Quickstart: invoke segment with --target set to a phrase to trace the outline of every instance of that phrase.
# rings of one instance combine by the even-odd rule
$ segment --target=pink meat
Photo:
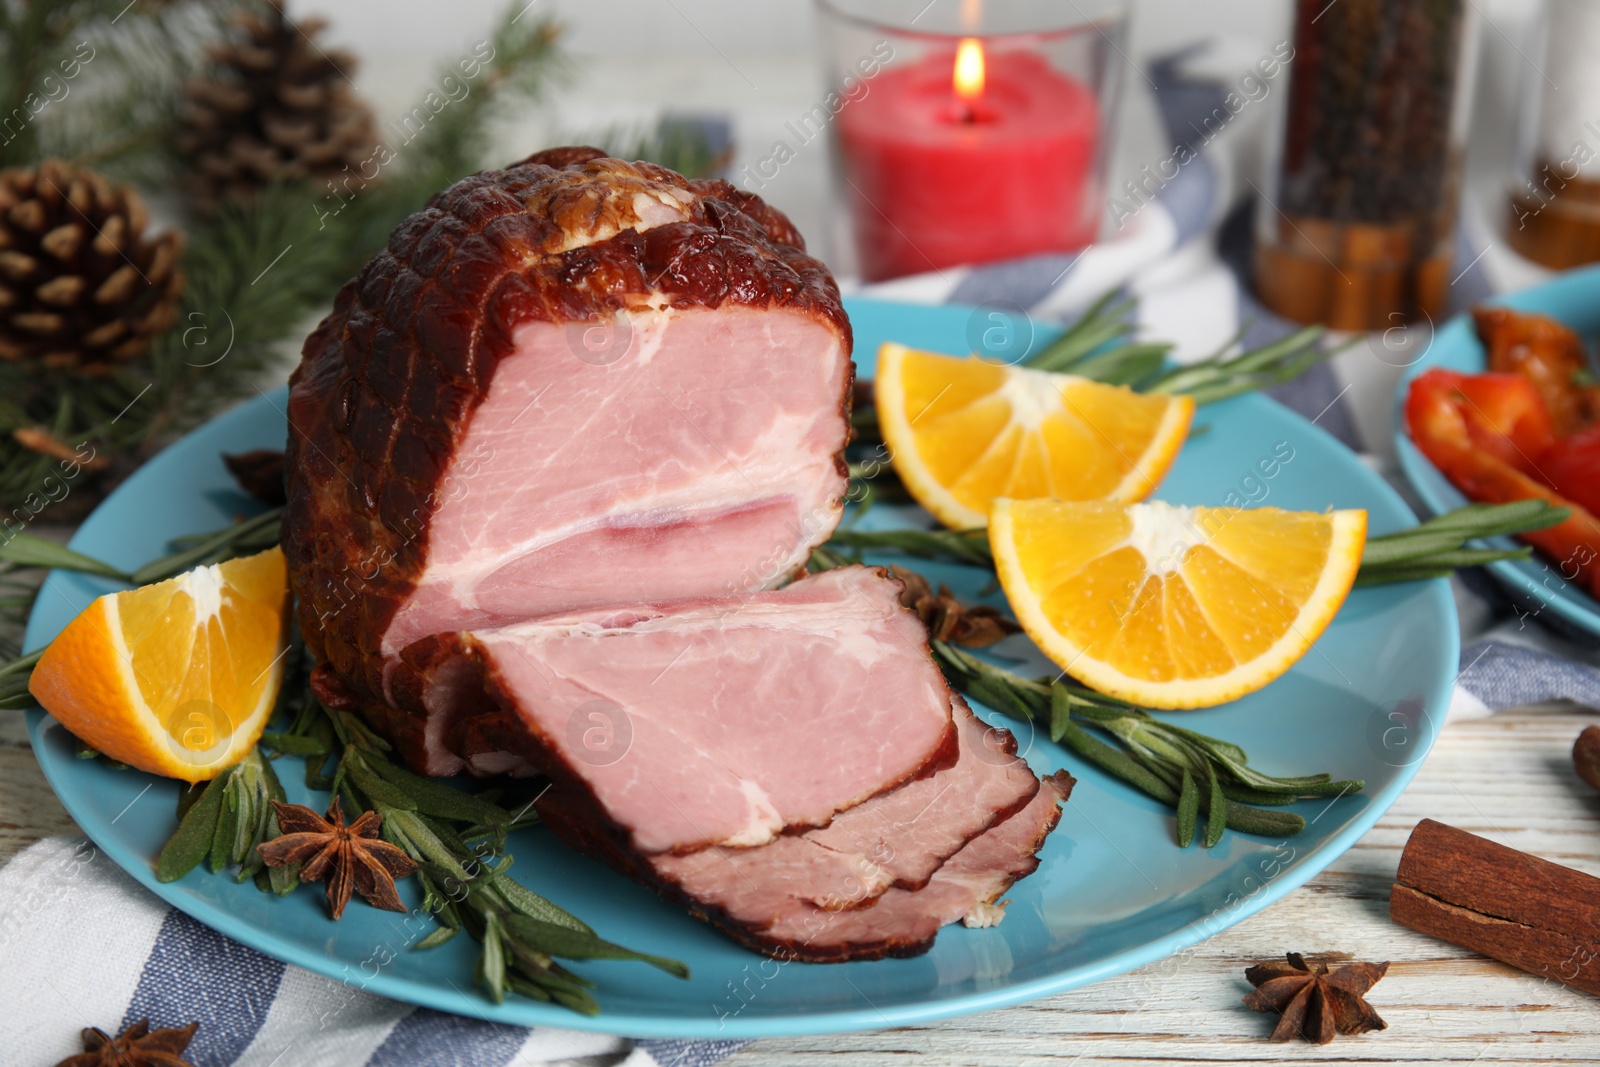
[[[1037,853],[1059,819],[1060,807],[1069,794],[1073,780],[1062,771],[1045,778],[1037,794],[1020,812],[970,842],[941,866],[924,887],[916,890],[889,889],[870,909],[833,911],[818,908],[784,911],[767,928],[735,934],[751,948],[814,962],[831,962],[884,956],[910,956],[927,950],[941,926],[960,921],[969,926],[985,927],[1000,922],[1004,908],[995,904],[1013,883],[1038,868]]]
[[[533,321],[520,327],[441,484],[422,573],[381,639],[390,654],[427,635],[592,607],[766,589],[802,568],[812,546],[836,526],[846,480],[835,459],[846,429],[838,400],[850,362],[836,330],[822,320],[793,310],[739,308],[637,311],[620,326],[614,362],[594,363],[574,354],[574,333],[566,326]]]
[[[746,947],[779,958],[821,963],[917,955],[928,950],[940,928],[958,920],[970,926],[992,926],[1003,918],[1003,905],[995,904],[1010,885],[1038,868],[1038,851],[1058,821],[1060,806],[1069,796],[1074,780],[1063,771],[1047,776],[1022,808],[978,835],[940,865],[924,885],[916,889],[890,888],[866,906],[853,908],[824,907],[751,886],[733,897],[740,910],[728,911],[716,897],[700,897],[661,875],[663,859],[693,861],[709,870],[718,852],[731,856],[731,850],[707,850],[690,857],[646,858],[619,848],[596,829],[579,796],[551,790],[537,804],[542,818],[564,841],[675,900]],[[771,881],[815,879],[814,857],[786,844],[764,868],[762,877]],[[734,877],[758,881],[751,869],[736,871],[724,865],[723,882]],[[837,872],[846,877],[870,878],[870,864],[855,872],[840,864]],[[749,855],[768,853],[774,845],[748,850]]]
[[[536,769],[593,797],[596,809],[633,850],[646,853],[683,852],[713,844],[759,846],[786,829],[825,826],[840,811],[953,762],[957,752],[950,691],[928,652],[922,624],[899,603],[900,583],[878,569],[851,566],[808,577],[776,591],[639,608],[596,610],[472,632],[445,643],[433,639],[405,653],[408,669],[395,688],[402,702],[453,726],[441,740],[463,751],[460,741],[485,713],[497,721],[512,720],[503,744]],[[471,700],[487,689],[493,706]]]
[[[389,686],[400,650],[431,635],[593,607],[765,590],[789,580],[840,515],[851,374],[849,329],[834,281],[782,215],[724,181],[691,181],[655,165],[609,159],[596,149],[564,148],[458,182],[397,228],[385,249],[339,294],[332,314],[312,333],[291,383],[284,546],[307,645],[323,664],[318,689],[330,702],[362,709],[420,771],[451,773],[435,742],[441,726],[396,715]]]
[[[986,726],[955,696],[961,755],[953,767],[873,798],[838,815],[829,826],[797,835],[787,834],[760,848],[714,847],[690,854],[650,857],[651,872],[703,906],[714,907],[735,921],[761,927],[780,913],[818,909],[845,910],[869,907],[891,888],[921,889],[946,860],[973,839],[1029,802],[1040,787],[1037,779],[1017,755],[1011,734]]]

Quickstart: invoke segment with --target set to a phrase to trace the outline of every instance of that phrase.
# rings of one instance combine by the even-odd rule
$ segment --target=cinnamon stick
[[[1391,917],[1400,924],[1593,994],[1600,994],[1600,879],[1510,848],[1433,820],[1423,820],[1414,830],[1403,853],[1390,901]]]

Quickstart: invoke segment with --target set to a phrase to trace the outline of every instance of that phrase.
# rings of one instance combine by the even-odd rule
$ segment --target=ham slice
[[[1059,820],[1060,806],[1069,796],[1074,780],[1063,771],[1045,778],[1033,799],[1018,813],[972,840],[940,868],[923,888],[914,890],[891,889],[870,909],[843,911],[816,909],[783,913],[761,931],[728,930],[736,939],[759,951],[815,963],[917,955],[929,949],[940,927],[958,921],[977,928],[993,925],[1003,917],[1001,897],[1015,882],[1038,868],[1038,852]]]
[[[791,579],[838,522],[846,479],[851,336],[833,280],[782,215],[723,181],[690,181],[662,168],[610,159],[595,149],[559,149],[458,182],[397,229],[388,244],[338,296],[333,313],[312,333],[291,383],[285,547],[306,642],[327,668],[318,679],[328,699],[367,710],[381,729],[392,725],[390,682],[401,649],[430,635],[601,606],[766,590]],[[395,723],[410,762],[429,774],[455,770],[419,731]]]
[[[651,872],[703,906],[713,906],[734,920],[760,925],[784,911],[849,910],[870,907],[891,888],[921,889],[944,863],[974,838],[1017,812],[1037,794],[1040,783],[1016,753],[1010,732],[989,728],[956,697],[961,754],[953,767],[869,800],[839,815],[825,828],[783,836],[765,847],[743,849],[716,847],[689,854],[650,857]]]
[[[428,718],[455,724],[444,739],[461,751],[462,726],[485,713],[507,722],[502,737],[538,771],[593,798],[593,806],[629,849],[645,853],[686,852],[714,844],[763,845],[785,829],[826,826],[839,811],[953,763],[958,752],[951,693],[930,655],[920,621],[899,603],[900,583],[877,568],[845,567],[805,578],[780,590],[736,597],[674,602],[665,606],[596,610],[431,639],[404,653],[409,668],[395,688],[401,704]],[[797,763],[797,753],[818,755]]]
[[[1059,820],[1059,811],[1075,782],[1064,770],[1045,777],[1021,809],[981,832],[943,862],[919,888],[889,888],[862,907],[821,906],[782,892],[782,880],[815,880],[815,857],[807,857],[785,837],[778,844],[747,850],[736,866],[736,850],[708,849],[688,857],[644,857],[617,848],[596,830],[580,799],[551,789],[536,805],[543,819],[563,840],[673,900],[748,948],[777,958],[822,963],[919,955],[929,949],[940,927],[959,921],[978,928],[1000,922],[1004,905],[995,903],[1013,883],[1038,868],[1038,851]],[[841,863],[834,873],[866,880],[873,876],[869,862],[854,872]],[[702,896],[695,891],[721,881],[725,892]],[[681,885],[668,875],[693,872]],[[771,861],[755,861],[758,854],[772,854]]]

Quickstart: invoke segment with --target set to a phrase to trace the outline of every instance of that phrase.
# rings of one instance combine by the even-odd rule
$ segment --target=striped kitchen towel
[[[745,1044],[727,1041],[635,1040],[551,1027],[523,1028],[455,1016],[398,1003],[280,962],[230,940],[166,905],[132,881],[87,840],[58,837],[39,841],[0,869],[0,1046],[5,1067],[49,1067],[81,1049],[78,1033],[88,1026],[114,1033],[146,1017],[154,1028],[201,1024],[185,1056],[198,1067],[551,1067],[710,1067]]]

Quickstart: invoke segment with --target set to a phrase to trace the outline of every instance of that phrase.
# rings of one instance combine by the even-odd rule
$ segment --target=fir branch
[[[176,87],[196,69],[204,46],[231,12],[258,0],[57,0],[16,3],[0,1],[0,166],[27,165],[50,155],[108,166],[120,176],[155,178],[166,168],[138,168],[134,157],[145,156],[145,164],[160,154],[159,137],[169,126],[178,106]]]
[[[397,136],[385,145],[394,165],[369,187],[359,190],[341,229],[352,248],[360,250],[348,273],[353,273],[370,253],[382,247],[396,225],[454,182],[487,166],[504,166],[515,160],[488,156],[495,146],[494,125],[515,107],[538,100],[569,75],[569,64],[559,47],[560,27],[554,20],[519,17],[526,5],[510,3],[486,43],[489,53],[476,77],[467,81],[468,95],[445,106],[418,130],[389,128]],[[442,84],[446,77],[462,82],[464,72],[454,62],[438,69],[434,84]]]
[[[577,136],[570,139],[575,143],[591,143],[619,159],[648,161],[675,171],[688,178],[710,177],[727,166],[732,149],[716,150],[705,127],[689,118],[667,114],[645,129],[623,126],[611,127],[589,136]]]
[[[46,501],[52,475],[62,481],[60,460],[28,449],[13,436],[17,430],[44,426],[58,442],[117,460],[112,478],[125,474],[164,443],[287,368],[311,322],[397,225],[446,185],[482,167],[495,120],[515,101],[535,98],[561,67],[553,22],[516,18],[521,5],[510,4],[482,54],[487,56],[467,95],[434,114],[420,133],[393,151],[394,165],[350,201],[334,200],[335,211],[321,205],[325,192],[302,184],[268,187],[247,204],[231,204],[210,218],[192,220],[181,265],[188,279],[176,329],[157,339],[149,358],[105,378],[86,378],[10,365],[0,366],[0,505],[10,510],[31,499]],[[57,148],[104,161],[123,154],[107,147],[107,137],[134,132],[170,153],[171,138],[160,136],[201,43],[213,34],[226,14],[265,0],[220,0],[208,6],[171,0],[131,7],[99,69],[103,74],[89,99],[67,97],[58,105]],[[77,27],[117,16],[127,0],[67,0],[21,5],[0,37],[0,46],[12,52],[53,54]],[[100,96],[113,103],[161,98],[169,112],[119,120],[98,109]],[[0,67],[0,89],[13,95],[28,92],[33,65]],[[179,165],[171,156],[144,159],[149,174],[169,173]],[[159,78],[145,69],[148,64],[171,69]],[[17,159],[32,162],[37,144]],[[131,16],[148,13],[135,27]]]
[[[103,21],[87,27],[75,54],[87,50],[92,57],[70,91],[71,105],[48,110],[41,123],[40,154],[66,159],[153,189],[171,183],[180,169],[170,150],[172,134],[184,106],[183,85],[205,71],[208,45],[229,31],[231,20],[241,11],[264,8],[267,0],[193,0],[174,2],[114,0],[110,5],[115,22]]]

